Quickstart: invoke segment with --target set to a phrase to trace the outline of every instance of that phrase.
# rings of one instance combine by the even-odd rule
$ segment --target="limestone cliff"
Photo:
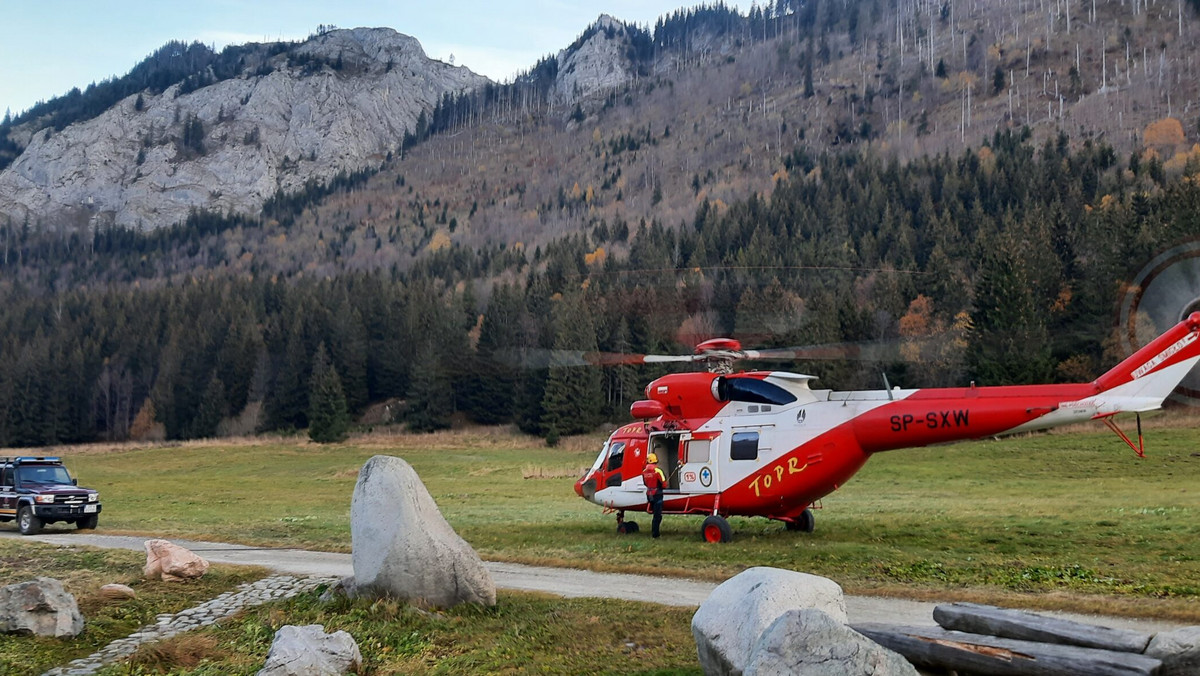
[[[322,180],[343,171],[376,164],[385,154],[399,147],[406,131],[415,131],[422,112],[429,113],[444,93],[464,91],[487,82],[486,77],[427,58],[417,40],[384,27],[331,31],[277,53],[265,52],[262,61],[238,75],[186,93],[178,83],[157,95],[130,96],[97,117],[54,132],[47,128],[33,133],[23,153],[0,176],[0,213],[18,222],[27,216],[48,226],[114,224],[146,229],[177,223],[194,207],[255,214],[276,190],[292,191],[311,179]]]
[[[554,93],[559,103],[572,103],[599,91],[619,86],[632,79],[634,71],[628,53],[630,45],[625,24],[607,15],[602,15],[572,46],[559,52],[557,56],[558,67]]]

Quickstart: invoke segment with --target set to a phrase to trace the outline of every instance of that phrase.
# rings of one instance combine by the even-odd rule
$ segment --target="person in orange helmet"
[[[642,474],[646,489],[646,496],[653,514],[651,534],[653,538],[658,538],[660,534],[660,524],[662,519],[663,497],[663,491],[666,483],[665,474],[657,465],[657,454],[650,452],[647,456],[647,463],[644,468]]]

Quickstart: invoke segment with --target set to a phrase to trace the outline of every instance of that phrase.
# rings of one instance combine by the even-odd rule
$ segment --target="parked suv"
[[[76,524],[79,529],[96,529],[101,506],[97,490],[77,487],[77,480],[71,478],[59,457],[23,457],[0,457],[0,522],[16,519],[19,531],[27,536],[38,533],[44,524],[62,521]]]

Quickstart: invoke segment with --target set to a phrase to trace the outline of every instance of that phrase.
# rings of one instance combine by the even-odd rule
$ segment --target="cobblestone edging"
[[[198,606],[175,613],[159,615],[155,624],[145,626],[127,637],[115,640],[96,653],[45,672],[44,676],[90,676],[104,666],[133,654],[141,645],[169,638],[186,631],[210,625],[245,608],[292,597],[323,584],[333,584],[339,580],[335,577],[313,577],[299,578],[280,574],[242,585]]]

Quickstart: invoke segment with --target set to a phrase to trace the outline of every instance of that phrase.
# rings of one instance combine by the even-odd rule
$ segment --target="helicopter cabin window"
[[[620,469],[623,463],[623,453],[625,446],[625,442],[615,442],[611,447],[607,463],[607,471],[611,472]]]
[[[686,451],[686,462],[691,463],[708,463],[710,460],[710,452],[711,440],[705,439],[694,439],[687,442]]]
[[[756,404],[779,405],[787,405],[797,400],[796,396],[780,386],[756,378],[740,377],[729,378],[723,377],[715,379],[712,392],[719,401],[736,401]]]
[[[759,444],[759,432],[734,432],[731,441],[730,454],[731,460],[754,460],[758,458]]]

